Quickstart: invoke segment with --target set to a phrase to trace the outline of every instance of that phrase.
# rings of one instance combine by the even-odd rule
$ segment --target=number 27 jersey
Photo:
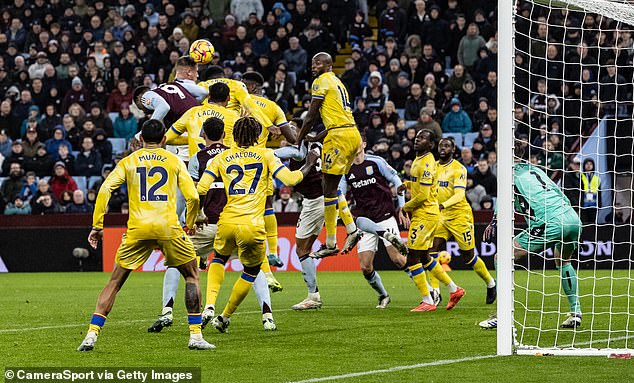
[[[215,157],[207,167],[197,186],[198,194],[206,194],[212,183],[217,179],[222,179],[227,195],[227,202],[219,218],[218,224],[228,223],[229,224],[263,226],[265,206],[269,177],[275,177],[287,185],[292,186],[298,183],[303,179],[302,171],[291,171],[276,157],[271,149],[251,147],[245,149],[234,146]]]

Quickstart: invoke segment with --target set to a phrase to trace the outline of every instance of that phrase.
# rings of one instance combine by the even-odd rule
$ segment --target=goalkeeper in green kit
[[[516,260],[528,254],[538,254],[554,246],[556,267],[560,271],[562,287],[567,297],[570,307],[570,312],[560,327],[565,328],[575,328],[581,325],[581,310],[578,295],[577,274],[570,260],[578,245],[582,227],[580,219],[567,198],[556,184],[540,168],[521,161],[523,149],[516,144],[515,149],[516,163],[514,167],[514,207],[516,212],[523,215],[529,227],[514,238],[514,256]],[[495,235],[497,222],[495,215],[493,221],[489,224],[484,233],[484,242],[491,242]],[[481,328],[497,328],[497,318],[493,317],[480,323]]]

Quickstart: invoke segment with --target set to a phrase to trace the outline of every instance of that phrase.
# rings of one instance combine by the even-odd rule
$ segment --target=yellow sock
[[[215,306],[220,287],[224,280],[225,276],[225,264],[222,260],[218,258],[214,258],[211,263],[207,272],[207,276],[206,299],[205,306],[213,305]]]
[[[424,264],[424,268],[429,271],[430,275],[434,277],[445,285],[449,285],[452,281],[451,279],[441,266],[439,262],[433,259],[425,265]]]
[[[271,272],[271,268],[267,257],[265,256],[264,255],[263,260],[261,266],[261,270],[265,273],[269,273]]]
[[[416,264],[409,267],[409,268],[412,279],[419,290],[422,297],[426,296],[430,294],[427,284],[426,278],[425,271],[421,263]]]
[[[478,276],[484,281],[488,284],[493,278],[489,272],[483,260],[476,255],[475,255],[473,259],[466,264],[471,266]]]
[[[251,288],[256,277],[249,274],[243,272],[240,277],[235,283],[232,290],[231,295],[228,302],[223,311],[222,316],[228,318],[233,314],[244,299],[248,294]]]
[[[278,254],[278,228],[276,216],[273,209],[270,208],[265,210],[264,217],[265,227],[268,247],[269,249],[269,254]]]
[[[106,315],[105,315],[98,313],[94,313],[91,319],[88,332],[93,332],[97,335],[99,335],[101,330],[105,324],[106,319],[107,319]]]
[[[188,313],[188,321],[190,333],[190,335],[201,334],[201,330],[202,318],[201,313]]]
[[[336,247],[336,237],[337,215],[337,204],[338,198],[336,197],[332,198],[324,197],[324,216],[326,231],[326,245],[330,248]]]
[[[439,289],[440,285],[440,281],[431,273],[429,273],[429,278],[431,287],[434,289]],[[438,252],[430,252],[429,254],[433,259],[437,259],[438,255]]]
[[[98,335],[99,335],[102,328],[102,327],[95,325],[91,324],[90,323],[88,332],[93,332]]]
[[[344,224],[346,228],[346,232],[349,234],[354,232],[357,228],[353,217],[351,213],[345,197],[340,190],[337,191],[338,199],[338,210],[339,216]]]

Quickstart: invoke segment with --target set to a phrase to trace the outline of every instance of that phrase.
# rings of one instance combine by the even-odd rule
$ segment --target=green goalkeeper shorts
[[[555,248],[563,254],[570,254],[577,248],[582,229],[582,224],[577,214],[573,210],[561,216],[551,220],[544,225],[530,227],[524,230],[514,238],[522,248],[532,254],[538,254],[549,248]]]

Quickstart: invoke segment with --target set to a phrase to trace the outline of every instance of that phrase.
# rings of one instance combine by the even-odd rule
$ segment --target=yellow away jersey
[[[411,171],[412,180],[411,183],[411,195],[413,199],[419,193],[423,187],[429,187],[429,196],[418,209],[413,212],[413,217],[419,217],[425,215],[433,215],[439,213],[437,200],[436,181],[436,160],[431,152],[419,157],[418,155],[412,164]]]
[[[187,132],[187,141],[189,153],[196,153],[201,149],[205,147],[205,142],[202,137],[202,125],[209,117],[216,117],[223,121],[225,125],[225,136],[232,140],[232,132],[235,121],[239,118],[239,113],[216,104],[206,102],[202,105],[191,108],[175,122],[166,134],[168,145],[175,138]]]
[[[253,99],[248,92],[246,85],[243,82],[231,79],[223,78],[218,78],[201,82],[197,85],[208,88],[212,85],[219,82],[227,85],[230,90],[230,99],[227,108],[234,110],[240,114],[240,107],[245,107],[263,126],[263,128],[267,128],[272,125],[271,121],[259,108],[255,103]],[[208,101],[206,98],[204,102]]]
[[[222,179],[227,195],[227,204],[220,215],[218,224],[226,223],[233,224],[247,224],[259,226],[264,226],[264,214],[268,183],[269,178],[275,177],[290,187],[302,181],[303,175],[301,171],[291,171],[280,162],[271,149],[257,148],[253,146],[245,149],[235,146],[217,155],[207,167],[197,186],[198,194],[205,195],[213,182],[217,179]]]
[[[277,103],[262,96],[251,95],[257,105],[261,108],[263,112],[269,119],[273,124],[279,127],[286,125],[288,122],[284,113]],[[263,126],[262,132],[259,137],[256,146],[258,147],[265,148],[268,140],[269,132],[267,128]]]
[[[312,98],[317,99],[323,99],[323,103],[320,109],[320,113],[326,129],[347,126],[355,126],[355,121],[352,114],[353,109],[346,87],[333,72],[325,72],[314,80],[312,86]]]
[[[99,191],[93,217],[93,228],[103,229],[103,221],[108,201],[112,192],[125,182],[128,190],[129,211],[128,230],[126,235],[130,238],[141,239],[173,239],[183,234],[176,212],[177,188],[181,190],[187,202],[187,222],[190,227],[194,225],[199,203],[198,196],[193,181],[184,164],[177,156],[161,148],[151,149],[143,148],[131,154],[120,161],[104,182]]]
[[[463,193],[466,189],[467,175],[467,169],[459,162],[452,159],[449,163],[442,165],[444,164],[437,163],[437,200],[440,205],[454,197],[457,189],[462,189]],[[461,213],[465,211],[471,212],[471,208],[464,195],[464,193],[458,202],[451,200],[451,205],[445,207],[442,212],[445,214],[457,212]]]

